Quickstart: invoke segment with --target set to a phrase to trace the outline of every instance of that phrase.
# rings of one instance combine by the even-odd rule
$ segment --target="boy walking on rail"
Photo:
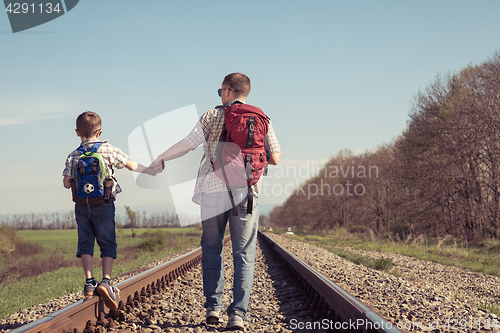
[[[229,316],[228,329],[240,329],[244,328],[253,280],[259,212],[258,207],[258,197],[262,179],[262,171],[266,164],[277,164],[281,154],[279,145],[268,117],[258,108],[244,103],[250,92],[250,80],[245,74],[233,73],[225,77],[218,92],[222,104],[204,113],[197,125],[186,138],[171,147],[158,157],[151,165],[157,171],[163,170],[163,162],[182,156],[202,144],[207,159],[200,168],[192,201],[201,205],[201,214],[203,230],[201,241],[203,281],[207,324],[219,324],[222,318],[224,282],[224,269],[222,260],[223,240],[226,226],[229,222],[233,253],[234,272],[233,301],[226,310]],[[236,143],[241,149],[241,154],[219,147],[236,147]]]
[[[115,231],[115,207],[114,202],[117,194],[122,191],[113,175],[115,168],[120,169],[124,167],[132,171],[147,173],[151,175],[156,175],[153,169],[147,168],[135,162],[130,161],[128,156],[119,149],[98,138],[102,133],[100,116],[96,113],[87,111],[79,115],[76,121],[76,134],[81,138],[81,145],[68,155],[63,173],[63,184],[66,189],[71,188],[75,205],[75,217],[78,227],[78,247],[76,256],[81,259],[86,279],[84,286],[84,296],[90,296],[98,293],[103,299],[107,307],[112,310],[116,310],[118,306],[115,292],[119,291],[110,283],[113,261],[117,256],[117,247]],[[93,256],[95,239],[99,245],[102,259],[102,281],[98,284],[93,275]]]

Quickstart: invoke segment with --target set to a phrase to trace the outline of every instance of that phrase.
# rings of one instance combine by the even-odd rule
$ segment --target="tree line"
[[[11,214],[0,215],[0,225],[5,225],[13,228],[17,230],[42,230],[65,229],[76,229],[77,227],[73,210],[66,213],[47,213]],[[116,214],[115,219],[117,228],[155,228],[178,227],[181,225],[175,212],[163,211],[159,212],[133,211],[126,205],[126,211],[127,215],[124,218]]]
[[[370,229],[377,233],[400,238],[420,234],[431,236],[451,235],[466,240],[490,238],[500,238],[500,52],[480,64],[468,66],[456,73],[440,74],[412,99],[406,130],[391,143],[374,150],[357,155],[347,150],[342,151],[328,161],[315,177],[309,179],[292,193],[283,205],[275,207],[270,214],[271,225],[285,227],[292,226],[319,229],[333,229],[338,227]]]

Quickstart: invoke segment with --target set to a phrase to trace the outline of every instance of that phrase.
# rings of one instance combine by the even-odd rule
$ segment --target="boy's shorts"
[[[110,199],[106,204],[99,206],[86,206],[75,204],[75,217],[78,228],[78,242],[77,257],[80,258],[82,254],[88,254],[93,256],[95,240],[97,240],[101,253],[100,257],[110,257],[116,259],[117,255],[117,247],[115,229],[115,210],[114,199]]]

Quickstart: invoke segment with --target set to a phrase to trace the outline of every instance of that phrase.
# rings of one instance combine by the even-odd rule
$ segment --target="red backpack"
[[[267,160],[265,146],[265,139],[268,131],[269,123],[269,119],[260,108],[250,105],[241,103],[237,103],[227,108],[224,115],[224,124],[216,151],[216,160],[212,164],[215,174],[227,184],[233,209],[233,214],[237,216],[237,210],[235,206],[230,186],[242,187],[246,186],[248,189],[248,194],[247,213],[252,213],[253,199],[253,193],[250,187],[257,183],[267,167]]]

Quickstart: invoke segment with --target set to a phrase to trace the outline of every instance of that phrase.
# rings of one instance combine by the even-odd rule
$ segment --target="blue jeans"
[[[117,255],[117,247],[115,229],[115,210],[114,199],[110,199],[108,203],[98,206],[86,206],[75,204],[75,217],[78,228],[78,242],[77,257],[80,258],[82,254],[88,254],[93,256],[94,250],[94,246],[96,239],[101,251],[100,257],[110,257],[116,259]]]
[[[257,203],[258,198],[254,197],[253,214],[246,214],[247,202],[247,188],[232,194],[236,196],[245,196],[237,206],[239,212],[238,216],[233,216],[232,209],[222,211],[228,207],[220,207],[228,201],[223,199],[227,192],[207,193],[202,193],[201,211],[203,231],[201,240],[202,254],[203,286],[206,299],[204,307],[212,307],[216,310],[222,310],[222,299],[224,288],[224,271],[222,259],[223,239],[226,226],[229,223],[233,254],[234,275],[233,296],[233,301],[227,309],[228,314],[235,312],[245,320],[253,282],[259,212]]]

